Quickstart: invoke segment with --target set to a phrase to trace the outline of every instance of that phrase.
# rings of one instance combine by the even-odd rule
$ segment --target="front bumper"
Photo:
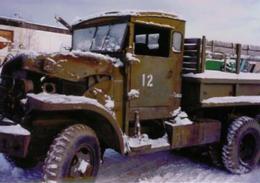
[[[0,121],[0,152],[4,153],[11,156],[20,157],[26,157],[26,155],[27,155],[31,137],[31,135],[29,131],[17,124],[6,118],[5,118]]]

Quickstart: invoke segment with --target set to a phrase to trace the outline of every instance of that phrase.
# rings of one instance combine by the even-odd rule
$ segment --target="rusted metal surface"
[[[23,61],[23,69],[36,72],[43,74],[47,73],[49,77],[56,77],[62,79],[73,81],[81,81],[85,78],[92,75],[111,75],[113,66],[111,60],[99,59],[97,57],[90,55],[81,55],[76,53],[72,53],[67,55],[65,54],[49,55],[42,55],[30,58],[30,57],[26,60]]]
[[[204,119],[203,122],[191,124],[192,125],[186,125],[176,126],[166,125],[166,127],[170,135],[171,148],[175,149],[177,148],[181,148],[195,146],[204,144],[208,144],[212,143],[217,142],[220,140],[221,129],[221,125],[219,121],[208,120]]]

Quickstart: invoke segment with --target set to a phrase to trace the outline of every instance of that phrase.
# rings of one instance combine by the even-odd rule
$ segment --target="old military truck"
[[[20,167],[29,167],[44,159],[44,180],[60,181],[69,178],[94,178],[97,174],[105,149],[111,148],[122,154],[130,155],[195,146],[209,146],[216,159],[220,160],[222,155],[223,163],[228,170],[236,174],[246,173],[252,170],[259,160],[259,142],[260,128],[257,122],[259,111],[260,78],[239,78],[238,74],[226,78],[218,73],[215,77],[207,78],[205,73],[196,74],[185,74],[182,83],[182,72],[192,71],[199,65],[202,58],[200,49],[186,40],[184,46],[184,34],[185,22],[174,15],[155,12],[135,12],[123,13],[111,12],[79,22],[71,27],[73,37],[72,50],[68,52],[47,54],[24,53],[7,62],[2,68],[0,89],[1,101],[0,151],[4,153],[8,160]],[[181,112],[181,107],[189,113]],[[248,97],[238,97],[246,94]]]

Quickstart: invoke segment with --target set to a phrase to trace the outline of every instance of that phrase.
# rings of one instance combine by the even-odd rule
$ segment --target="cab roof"
[[[147,11],[114,11],[112,12],[108,12],[97,15],[91,16],[83,19],[79,19],[73,26],[77,26],[88,23],[88,22],[92,22],[94,21],[102,18],[103,19],[109,18],[114,19],[129,19],[132,17],[151,17],[164,18],[185,21],[176,15],[168,13],[163,12]]]

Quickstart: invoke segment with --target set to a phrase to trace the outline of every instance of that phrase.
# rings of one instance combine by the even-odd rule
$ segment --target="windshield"
[[[73,33],[73,50],[90,51],[94,51],[113,52],[120,51],[122,48],[123,39],[125,34],[127,25],[126,23],[121,23],[123,24],[104,25],[102,26],[92,27],[81,29],[75,30]]]

